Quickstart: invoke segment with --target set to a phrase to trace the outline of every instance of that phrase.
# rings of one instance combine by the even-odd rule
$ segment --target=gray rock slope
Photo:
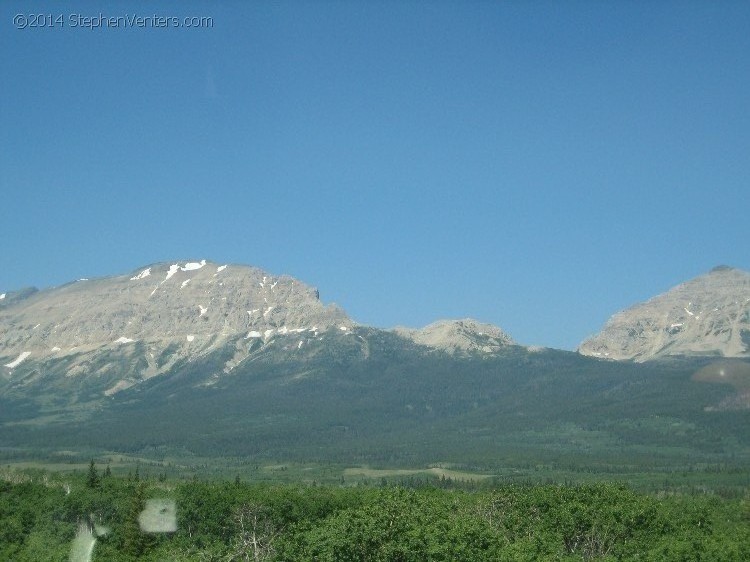
[[[696,355],[734,357],[750,357],[750,273],[724,266],[719,266],[708,273],[679,285],[660,295],[618,313],[610,318],[600,333],[582,342],[578,350],[580,354],[610,359],[642,361],[672,355]]]
[[[479,351],[488,353],[498,351],[509,345],[514,345],[512,338],[500,328],[490,324],[482,323],[472,319],[462,319],[460,320],[440,320],[420,329],[414,329],[402,327],[397,327],[392,330],[399,335],[421,345],[446,351],[450,353]]]
[[[228,370],[248,355],[250,350],[270,344],[275,338],[297,338],[301,347],[306,339],[329,329],[346,332],[355,325],[338,306],[321,304],[316,290],[288,276],[274,276],[257,268],[235,265],[222,265],[203,261],[163,263],[141,268],[126,275],[79,281],[48,290],[7,293],[0,301],[0,377],[13,378],[13,370],[28,362],[66,359],[68,376],[97,374],[86,371],[92,355],[108,352],[120,355],[141,354],[145,366],[138,378],[147,378],[165,372],[178,360],[188,360],[230,342],[236,349],[235,356],[226,364]],[[136,383],[131,379],[113,382],[111,393]]]

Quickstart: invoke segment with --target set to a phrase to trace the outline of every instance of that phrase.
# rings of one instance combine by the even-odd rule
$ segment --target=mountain
[[[355,323],[336,305],[322,305],[317,291],[290,276],[275,276],[258,268],[238,265],[221,265],[205,261],[155,263],[123,275],[98,279],[84,279],[45,291],[30,289],[4,294],[0,304],[0,384],[4,378],[6,391],[25,389],[33,381],[45,378],[45,385],[62,391],[72,380],[108,397],[156,376],[178,371],[180,366],[219,349],[227,357],[214,377],[231,372],[239,364],[274,344],[295,352],[328,331],[352,336]],[[467,319],[451,321],[440,321],[419,330],[396,328],[394,334],[428,348],[451,352],[499,352],[514,341],[498,327]]]
[[[480,351],[485,352],[495,352],[515,343],[511,337],[500,328],[491,324],[481,323],[472,319],[463,319],[461,320],[440,320],[420,329],[397,327],[392,330],[397,334],[421,345],[451,353]]]
[[[29,458],[56,459],[116,452],[154,460],[235,458],[242,463],[340,463],[344,465],[425,466],[443,463],[496,472],[561,462],[574,471],[583,466],[629,471],[633,467],[684,467],[691,463],[750,463],[750,370],[742,359],[680,358],[642,363],[606,361],[554,349],[532,349],[517,345],[499,328],[468,319],[441,321],[421,329],[382,330],[356,324],[338,307],[321,303],[317,290],[291,278],[240,265],[223,265],[202,260],[158,263],[119,276],[78,281],[53,289],[7,292],[0,300],[0,459]]]
[[[618,313],[609,319],[600,333],[582,342],[578,350],[582,355],[618,360],[644,361],[667,356],[697,356],[750,357],[750,273],[720,265],[708,273],[674,287],[666,292]]]
[[[355,325],[340,308],[321,304],[317,291],[289,276],[275,276],[253,267],[217,264],[203,261],[153,264],[125,275],[92,280],[84,279],[56,288],[40,291],[30,290],[5,294],[0,309],[0,379],[17,386],[26,386],[34,379],[55,371],[65,379],[85,379],[98,388],[106,382],[105,394],[110,395],[157,375],[168,373],[176,364],[192,361],[216,348],[233,350],[222,369],[228,372],[256,350],[272,344],[278,338],[299,347],[328,330],[348,331]],[[19,380],[18,367],[30,363],[43,366]],[[130,367],[117,372],[112,366],[114,359]]]

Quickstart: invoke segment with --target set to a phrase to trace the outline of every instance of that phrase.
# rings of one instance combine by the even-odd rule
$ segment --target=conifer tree
[[[128,507],[123,530],[123,552],[128,555],[137,558],[142,555],[146,547],[147,542],[146,537],[142,531],[138,520],[141,513],[145,507],[145,495],[143,485],[139,483],[135,483],[132,487],[132,493]]]
[[[86,483],[87,487],[94,489],[100,487],[100,479],[93,459],[91,459],[88,472],[87,479]]]

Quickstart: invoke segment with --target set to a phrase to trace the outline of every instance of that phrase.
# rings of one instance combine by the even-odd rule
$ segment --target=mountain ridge
[[[257,267],[234,264],[221,264],[203,259],[199,261],[167,261],[145,265],[122,274],[74,281],[55,287],[3,293],[0,309],[0,379],[17,389],[57,372],[55,384],[62,388],[64,380],[88,381],[108,397],[151,378],[171,372],[180,365],[221,349],[226,356],[220,375],[229,373],[243,362],[277,342],[284,350],[298,351],[329,332],[352,336],[359,325],[335,304],[322,304],[318,290],[288,275],[275,275]],[[451,353],[498,352],[515,342],[498,327],[467,319],[459,321],[438,321],[420,330],[394,329],[393,333],[421,346]]]
[[[296,333],[316,337],[321,330],[338,329],[345,332],[359,325],[335,304],[323,305],[318,290],[288,275],[275,275],[253,266],[212,262],[205,260],[165,261],[142,266],[127,273],[91,279],[81,279],[46,289],[30,288],[2,293],[0,308],[0,369],[11,370],[35,356],[51,357],[92,352],[103,347],[122,347],[141,342],[151,345],[150,360],[166,347],[179,345],[181,357],[189,358],[232,340],[239,360],[246,354],[239,342],[256,339],[261,348],[277,337]],[[750,273],[723,265],[611,316],[600,333],[583,341],[576,351],[581,354],[606,359],[643,361],[674,355],[717,355],[727,357],[747,357],[750,346]],[[468,318],[436,321],[421,328],[394,327],[389,331],[416,344],[450,353],[495,353],[517,343],[500,327]],[[165,370],[149,366],[150,377]],[[296,345],[305,345],[302,335]]]

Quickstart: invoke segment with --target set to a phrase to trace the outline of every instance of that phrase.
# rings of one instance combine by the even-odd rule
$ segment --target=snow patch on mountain
[[[20,364],[32,354],[28,351],[24,351],[13,361],[10,363],[3,365],[6,367],[12,369],[16,367]]]
[[[166,277],[163,282],[165,282],[171,278],[180,268],[179,264],[172,264],[169,269],[167,273]]]
[[[151,268],[149,267],[137,275],[133,277],[130,278],[131,281],[140,280],[145,278],[151,275]]]
[[[199,262],[189,262],[185,264],[185,266],[180,268],[182,272],[199,270],[200,269],[206,265],[206,260],[202,260]]]

